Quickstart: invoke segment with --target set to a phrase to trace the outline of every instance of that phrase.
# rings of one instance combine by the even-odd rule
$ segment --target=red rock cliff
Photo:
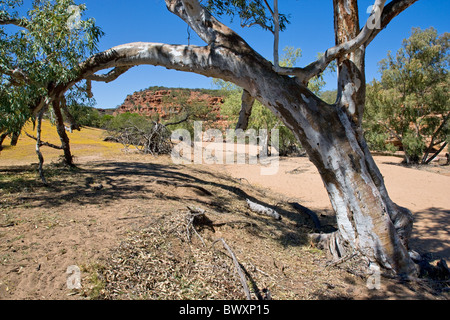
[[[117,108],[114,115],[129,112],[154,117],[158,117],[162,120],[169,120],[173,115],[177,115],[183,107],[183,103],[188,109],[190,105],[197,103],[205,103],[210,110],[208,114],[208,118],[213,120],[208,121],[208,127],[213,127],[222,129],[226,129],[228,125],[226,118],[220,114],[220,106],[224,101],[222,97],[210,95],[199,91],[182,89],[163,89],[153,90],[149,89],[133,93],[126,98],[122,105]]]

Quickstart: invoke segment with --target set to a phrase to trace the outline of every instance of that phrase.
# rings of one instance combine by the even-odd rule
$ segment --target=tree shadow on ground
[[[413,236],[410,243],[411,248],[422,255],[426,255],[427,260],[437,260],[442,258],[450,262],[450,247],[449,242],[450,236],[450,232],[449,228],[450,224],[450,210],[441,208],[432,207],[425,210],[415,213],[414,217],[416,225],[413,231]],[[446,241],[442,240],[443,236],[446,237]]]
[[[146,201],[163,200],[180,202],[180,207],[193,204],[218,213],[228,214],[243,213],[247,219],[253,220],[258,227],[275,227],[278,231],[279,241],[284,247],[305,245],[308,241],[307,233],[314,230],[314,223],[308,215],[299,212],[287,203],[274,205],[268,202],[274,197],[265,191],[250,185],[242,184],[237,180],[218,172],[214,172],[210,169],[204,169],[169,164],[138,162],[111,162],[103,161],[89,163],[76,169],[51,169],[47,168],[46,172],[50,177],[51,185],[45,188],[36,177],[36,167],[0,168],[0,175],[7,175],[12,179],[0,180],[0,194],[5,194],[5,189],[9,192],[12,205],[24,205],[28,208],[42,208],[55,209],[68,204],[110,206],[116,200]],[[246,199],[276,210],[282,217],[283,221],[277,221],[273,219],[252,214],[246,206]],[[167,186],[176,190],[172,185],[190,185],[195,187],[190,197],[182,196],[176,192],[159,192]],[[210,197],[202,193],[201,188],[213,193]],[[20,178],[19,173],[29,172]]]

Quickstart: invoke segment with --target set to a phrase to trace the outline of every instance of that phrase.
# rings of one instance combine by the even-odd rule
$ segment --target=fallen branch
[[[256,203],[248,199],[246,199],[248,205],[250,209],[251,210],[256,213],[266,215],[271,217],[277,220],[281,220],[282,219],[279,213],[276,211],[272,209]]]
[[[238,273],[244,292],[247,298],[247,300],[252,300],[245,276],[239,262],[238,261],[234,253],[222,237],[213,243],[213,247],[216,242],[222,242],[222,243],[224,247],[229,253],[230,254],[234,264],[236,272]]]
[[[211,231],[215,232],[212,221],[208,218],[206,216],[206,211],[200,208],[193,208],[189,206],[188,205],[189,212],[187,216],[186,217],[186,230],[189,243],[190,241],[191,243],[190,233],[191,228],[201,241],[204,246],[206,247],[206,245],[203,239],[199,233],[197,231],[195,227],[197,225],[204,226],[208,226],[213,229]]]
[[[324,270],[328,268],[337,266],[345,262],[346,262],[351,259],[358,255],[358,252],[353,252],[349,254],[336,261],[333,261],[327,264],[324,268]]]
[[[255,226],[255,224],[251,222],[245,221],[230,221],[228,222],[221,222],[213,223],[212,226],[215,227],[221,227],[227,225],[231,226],[237,224],[244,224],[248,226]]]
[[[5,228],[14,227],[16,224],[16,222],[12,222],[8,223],[0,225],[0,228]]]

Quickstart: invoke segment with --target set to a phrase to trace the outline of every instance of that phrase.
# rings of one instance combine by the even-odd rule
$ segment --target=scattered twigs
[[[231,226],[238,224],[243,224],[247,226],[254,226],[256,225],[252,222],[244,221],[230,221],[226,222],[217,222],[212,224],[213,227],[221,227],[226,225]]]
[[[251,298],[250,291],[248,287],[246,278],[238,260],[237,259],[234,253],[223,238],[220,238],[213,243],[213,247],[217,242],[222,242],[222,243],[224,247],[229,253],[233,261],[235,268],[235,270],[239,276],[245,294],[247,298],[247,300],[252,300]]]
[[[1,223],[0,228],[6,228],[13,227],[17,224],[14,222],[9,222],[11,223],[2,224]]]
[[[266,207],[260,204],[254,202],[248,199],[246,199],[248,205],[250,209],[251,210],[256,213],[266,215],[271,217],[277,220],[281,220],[281,217],[279,213],[273,209]]]
[[[197,231],[195,227],[196,224],[198,224],[198,221],[209,221],[205,214],[206,211],[202,209],[198,208],[193,208],[188,206],[189,212],[186,216],[186,232],[188,239],[189,242],[191,242],[191,231],[192,229],[205,247],[206,247],[205,241]]]
[[[140,153],[156,155],[165,154],[170,154],[173,147],[170,137],[171,137],[171,133],[164,124],[154,122],[146,126],[136,125],[130,122],[125,125],[127,126],[120,129],[109,130],[108,133],[111,139],[123,144],[127,151],[129,147],[133,147]]]
[[[298,174],[302,173],[304,169],[303,166],[299,166],[301,167],[298,167],[292,170],[286,171],[287,174]]]
[[[116,219],[118,220],[129,220],[140,219],[148,217],[149,216],[134,216],[130,217],[122,217]]]
[[[195,233],[205,247],[206,247],[205,241],[198,232],[194,226],[209,226],[213,229],[213,226],[222,226],[228,223],[213,223],[206,215],[206,211],[200,208],[196,208],[188,206],[189,213],[186,216],[186,232],[189,243],[191,240],[191,230]],[[239,262],[236,257],[236,256],[224,239],[221,238],[213,242],[212,247],[218,242],[221,242],[226,250],[227,250],[235,266],[235,270],[239,277],[245,294],[248,300],[252,300],[250,292],[247,282],[246,275],[252,280],[248,273],[245,269]],[[263,299],[254,281],[252,281],[252,284],[258,294],[257,295],[258,299]],[[242,223],[237,221],[232,223]]]
[[[350,260],[359,254],[355,251],[345,256],[338,260],[327,264],[324,269],[331,268],[329,267],[334,267],[344,263]]]

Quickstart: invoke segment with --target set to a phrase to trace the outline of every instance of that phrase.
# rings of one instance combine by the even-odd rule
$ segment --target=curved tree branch
[[[93,81],[109,83],[115,80],[132,68],[132,66],[130,67],[117,67],[105,74],[97,75],[99,74],[92,74],[85,79]]]
[[[240,37],[237,33],[219,21],[207,10],[202,6],[198,0],[165,0],[168,10],[179,17],[189,25],[206,44],[212,47],[223,47],[240,53],[241,54],[247,54],[249,53],[256,56],[259,56],[248,44],[245,40]]]
[[[373,6],[375,8],[357,37],[346,42],[328,49],[320,58],[303,68],[281,68],[278,70],[279,74],[286,75],[297,76],[301,82],[305,84],[312,78],[322,73],[332,61],[337,59],[349,53],[362,46],[367,46],[390,22],[394,18],[418,0],[394,0],[385,6],[386,0],[376,0]],[[373,22],[373,21],[377,18],[381,20]],[[376,16],[381,12],[380,17]]]
[[[23,84],[23,83],[28,84],[32,84],[34,83],[29,77],[27,73],[23,70],[19,68],[15,67],[14,67],[10,69],[0,68],[0,73],[4,74],[10,77],[11,84],[15,86],[19,86]]]
[[[173,45],[157,43],[151,43],[137,42],[118,46],[93,56],[82,64],[79,79],[73,80],[77,82],[81,79],[100,80],[109,80],[125,72],[134,66],[143,65],[147,65],[160,66],[181,71],[192,72],[208,76],[214,76],[219,70],[215,67],[213,62],[217,60],[219,54],[209,46],[204,47],[181,45]],[[105,76],[95,75],[99,71],[111,68],[116,68]]]
[[[1,17],[0,15],[0,25],[13,25],[18,27],[27,28],[28,28],[29,21],[27,19],[23,18],[12,18],[5,16]]]
[[[374,30],[374,31],[366,42],[366,46],[385,28],[386,28],[389,23],[397,16],[413,4],[419,0],[393,0],[385,6],[383,10],[381,15],[380,28]]]

